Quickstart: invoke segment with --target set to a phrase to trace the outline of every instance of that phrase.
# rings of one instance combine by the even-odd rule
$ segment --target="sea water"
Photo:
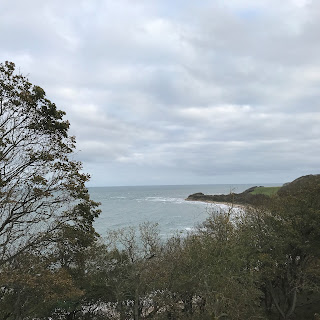
[[[189,201],[184,201],[189,195],[197,192],[201,192],[205,194],[228,194],[231,192],[239,193],[253,186],[252,184],[239,184],[233,185],[222,184],[218,185],[190,185],[146,186],[112,187],[93,187],[88,189],[92,199],[101,203],[100,209],[102,210],[99,218],[95,221],[94,225],[97,232],[103,237],[107,235],[108,231],[129,227],[137,227],[144,222],[157,223],[161,238],[167,238],[177,233],[183,233],[191,231],[208,217],[210,212],[217,209],[216,205],[201,202]]]

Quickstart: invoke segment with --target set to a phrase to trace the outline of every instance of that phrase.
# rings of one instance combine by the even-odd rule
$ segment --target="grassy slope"
[[[277,193],[277,191],[281,188],[279,187],[258,187],[254,189],[255,190],[250,193],[254,195],[257,194],[263,194],[267,196],[271,196]]]

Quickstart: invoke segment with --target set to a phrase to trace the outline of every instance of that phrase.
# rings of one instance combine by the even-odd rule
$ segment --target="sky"
[[[34,84],[42,87],[50,100],[63,110],[71,124],[70,133],[78,138],[75,159],[83,161],[83,170],[91,175],[90,186],[267,183],[282,183],[290,181],[302,175],[320,173],[320,0],[205,0],[199,1],[183,0],[0,0],[0,62],[11,61]]]

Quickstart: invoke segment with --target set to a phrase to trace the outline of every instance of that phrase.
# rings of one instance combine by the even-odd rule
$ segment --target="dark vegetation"
[[[257,205],[268,200],[272,196],[277,194],[280,189],[285,189],[289,186],[279,187],[272,187],[254,186],[240,193],[229,192],[229,194],[215,195],[206,195],[200,192],[188,196],[187,201],[192,201],[215,202],[222,202],[226,203],[251,205]]]
[[[159,240],[157,226],[145,223],[137,230],[131,229],[114,231],[102,243],[92,226],[93,219],[98,216],[97,203],[92,202],[84,185],[89,176],[80,173],[81,164],[73,161],[71,157],[74,147],[74,138],[68,136],[68,123],[62,119],[64,114],[46,98],[43,89],[32,86],[22,75],[14,75],[14,64],[0,65],[0,197],[0,319],[15,320],[40,319],[65,320],[86,319],[172,319],[216,320],[239,319],[319,319],[320,307],[320,175],[302,177],[281,188],[274,195],[252,194],[253,189],[241,195],[241,199],[249,199],[241,209],[232,207],[232,203],[239,202],[234,195],[221,201],[230,203],[230,210],[223,212],[213,209],[207,220],[199,227],[197,232],[184,237],[178,235],[165,242]]]

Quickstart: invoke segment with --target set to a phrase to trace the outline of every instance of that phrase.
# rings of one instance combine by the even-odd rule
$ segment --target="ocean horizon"
[[[99,234],[104,237],[111,231],[124,228],[133,227],[138,228],[140,224],[147,222],[152,223],[157,223],[161,238],[165,239],[170,237],[177,233],[182,234],[195,230],[196,226],[200,224],[208,218],[210,212],[226,208],[223,204],[215,205],[202,202],[190,201],[184,201],[189,195],[197,192],[201,192],[205,194],[227,194],[231,192],[239,193],[255,185],[274,186],[282,185],[280,183],[268,184],[259,183],[261,184],[223,184],[179,185],[130,186],[96,187],[89,187],[88,189],[92,199],[101,203],[101,213],[94,223],[94,227]]]

